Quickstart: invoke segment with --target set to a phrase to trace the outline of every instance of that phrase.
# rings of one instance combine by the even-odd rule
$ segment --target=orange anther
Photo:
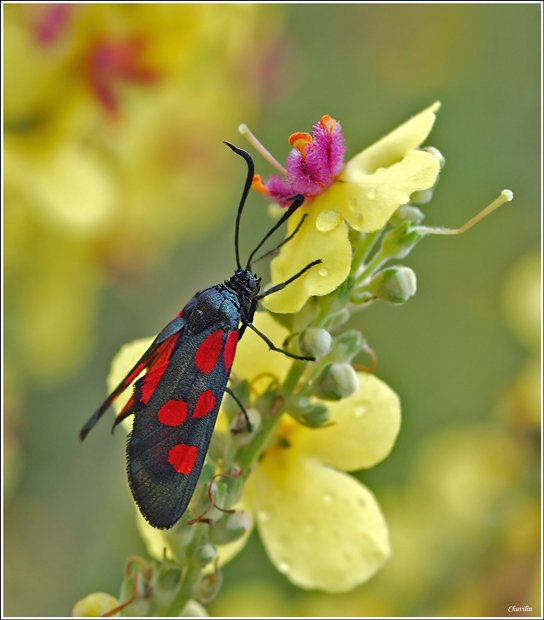
[[[329,116],[330,115],[324,115],[320,121],[321,126],[325,129],[327,129],[331,134],[333,128],[337,121]]]
[[[255,174],[252,181],[251,188],[262,193],[267,195],[270,193],[268,189],[263,185],[261,175],[257,174]]]
[[[310,134],[303,132],[298,132],[293,134],[289,138],[289,144],[299,150],[301,154],[303,161],[305,158],[305,150],[307,145],[312,143],[312,137]]]

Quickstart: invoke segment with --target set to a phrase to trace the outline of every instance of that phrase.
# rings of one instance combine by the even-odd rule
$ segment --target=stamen
[[[266,195],[270,195],[270,191],[266,188],[262,182],[262,178],[260,174],[255,174],[252,181],[251,188],[257,191]]]
[[[501,192],[501,195],[475,216],[458,229],[437,228],[427,227],[416,227],[417,232],[424,234],[439,234],[448,235],[461,234],[472,227],[503,204],[512,200],[513,198],[513,191],[506,189]]]
[[[238,130],[262,156],[278,170],[283,174],[287,176],[287,171],[268,151],[256,138],[249,129],[246,124],[242,124],[238,126]]]
[[[291,135],[289,139],[289,144],[299,150],[301,154],[302,159],[304,162],[306,155],[305,151],[307,145],[312,143],[312,137],[310,134],[303,132],[298,132]]]
[[[320,121],[321,126],[325,129],[328,130],[330,136],[332,134],[332,130],[337,121],[329,116],[330,115],[324,115]]]

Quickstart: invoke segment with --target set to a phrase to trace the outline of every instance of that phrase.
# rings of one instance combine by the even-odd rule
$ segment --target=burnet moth
[[[115,420],[112,430],[128,416],[134,415],[133,428],[127,439],[127,470],[130,487],[135,501],[146,520],[157,529],[169,529],[180,519],[186,510],[196,487],[204,462],[224,392],[228,391],[227,384],[237,345],[248,327],[258,334],[272,349],[294,358],[313,361],[311,357],[298,356],[277,347],[252,324],[258,302],[267,296],[281,290],[321,261],[314,261],[288,280],[260,293],[260,280],[251,270],[254,256],[265,242],[303,203],[304,198],[300,193],[292,197],[292,204],[251,253],[245,268],[241,267],[238,242],[241,214],[253,180],[254,164],[249,154],[231,144],[225,144],[247,161],[248,173],[235,223],[235,250],[237,270],[230,279],[197,292],[178,315],[163,329],[134,367],[79,432],[81,442],[119,395],[147,368],[147,373],[135,382],[131,398]],[[289,241],[299,228],[280,245]]]

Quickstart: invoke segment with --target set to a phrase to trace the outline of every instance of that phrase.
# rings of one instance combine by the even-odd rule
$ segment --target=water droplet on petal
[[[313,533],[314,529],[314,526],[309,524],[306,524],[304,527],[304,532],[308,534],[309,534]]]
[[[368,407],[364,404],[360,404],[360,405],[355,406],[353,410],[354,417],[359,418],[363,416],[367,411]]]
[[[334,210],[329,210],[327,211],[323,211],[317,216],[316,223],[316,227],[319,231],[324,232],[329,232],[335,229],[342,221],[342,215],[338,211]]]
[[[367,196],[369,200],[373,200],[376,198],[376,194],[377,194],[376,190],[370,190]]]
[[[356,206],[358,204],[358,200],[357,197],[353,196],[350,199],[350,203],[354,206]]]
[[[282,573],[289,573],[291,569],[290,565],[287,562],[279,561],[277,565],[278,570]]]
[[[325,277],[329,275],[329,273],[328,269],[324,268],[322,268],[321,270],[320,268],[319,274],[320,276]]]
[[[324,494],[322,499],[324,503],[329,505],[333,503],[333,497],[329,494]]]

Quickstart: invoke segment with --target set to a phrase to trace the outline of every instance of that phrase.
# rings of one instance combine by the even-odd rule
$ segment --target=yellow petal
[[[354,228],[362,232],[369,232],[382,229],[398,207],[408,203],[412,193],[433,187],[440,170],[440,163],[436,155],[424,151],[410,150],[403,159],[387,168],[381,168],[372,174],[365,174],[347,165],[342,175],[344,179],[336,182],[315,201],[326,202],[330,205],[336,205],[341,208],[344,216]]]
[[[401,418],[400,402],[396,393],[386,384],[372,374],[360,372],[358,376],[359,380],[359,391],[342,401],[327,403],[331,413],[330,421],[334,424],[322,428],[312,429],[298,425],[292,429],[289,438],[297,452],[318,458],[340,469],[348,471],[371,467],[385,458],[392,449],[400,428]]]
[[[347,591],[368,580],[384,563],[390,555],[389,535],[387,526],[378,504],[371,492],[354,478],[324,465],[315,459],[299,458],[294,450],[280,448],[269,451],[250,479],[257,522],[263,543],[272,562],[294,585],[308,589],[316,588],[330,592]]]
[[[150,346],[155,337],[149,338],[139,339],[123,345],[112,361],[109,374],[107,380],[108,393],[111,393],[121,382],[127,375]],[[114,401],[113,406],[116,412],[119,413],[128,401],[132,392],[132,387],[129,387]]]
[[[397,128],[387,135],[351,159],[347,164],[339,178],[343,179],[346,172],[352,175],[356,172],[366,175],[374,173],[380,167],[386,168],[403,159],[410,150],[418,148],[428,136],[433,126],[436,117],[435,113],[440,107],[440,101],[435,103]]]
[[[299,210],[290,218],[289,233],[293,232],[303,216],[307,215],[306,219],[294,238],[281,248],[280,255],[273,260],[271,266],[272,279],[275,285],[287,280],[312,262],[319,259],[323,263],[313,267],[306,273],[282,290],[267,297],[263,302],[266,308],[277,313],[296,313],[312,295],[325,295],[333,291],[345,280],[349,273],[352,253],[348,237],[348,229],[343,220],[341,205],[335,205],[320,201],[318,197]]]
[[[72,612],[72,617],[100,617],[119,606],[119,601],[112,596],[106,593],[97,592],[88,595],[76,603]],[[120,613],[116,613],[113,617],[118,617]]]
[[[281,353],[271,351],[262,338],[248,328],[237,348],[232,369],[232,375],[239,379],[247,379],[251,382],[253,388],[259,390],[261,385],[263,389],[270,384],[272,377],[276,377],[279,381],[283,382],[291,365],[291,360]],[[257,329],[266,335],[276,346],[281,347],[289,332],[286,328],[278,324],[268,312],[260,311],[255,313],[253,323]]]

